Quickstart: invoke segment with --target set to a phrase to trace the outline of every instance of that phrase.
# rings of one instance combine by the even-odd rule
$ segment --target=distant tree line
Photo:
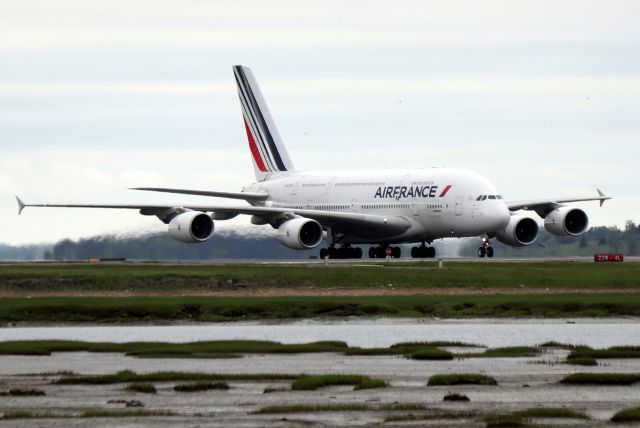
[[[122,237],[110,235],[87,238],[76,241],[66,239],[51,245],[34,245],[16,246],[0,245],[0,260],[86,260],[90,258],[118,258],[148,260],[203,260],[229,258],[246,259],[303,259],[317,256],[319,249],[304,251],[293,250],[281,245],[274,235],[259,235],[228,232],[223,234],[217,234],[207,242],[196,244],[186,244],[174,240],[164,233],[132,237]],[[498,257],[546,257],[588,256],[597,253],[622,253],[629,256],[640,256],[640,227],[632,221],[627,221],[624,230],[614,227],[594,227],[580,237],[559,238],[542,230],[536,244],[521,248],[514,248],[499,243],[496,239],[491,240]],[[473,257],[480,244],[480,238],[468,238],[459,240],[440,240],[433,242],[440,257]],[[410,255],[410,246],[402,246],[403,255]],[[366,255],[368,246],[363,246]]]

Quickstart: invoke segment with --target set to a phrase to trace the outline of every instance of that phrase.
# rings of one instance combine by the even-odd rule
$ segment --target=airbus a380
[[[564,205],[571,202],[599,201],[601,206],[608,197],[598,190],[599,196],[507,202],[489,179],[475,172],[460,169],[438,168],[406,170],[336,171],[304,172],[296,168],[278,131],[251,70],[243,66],[233,66],[256,182],[236,193],[215,191],[147,187],[140,190],[244,200],[248,205],[226,206],[208,204],[168,205],[27,204],[17,197],[20,214],[25,207],[48,207],[138,209],[142,215],[154,215],[168,225],[168,233],[174,239],[189,243],[205,242],[214,234],[214,221],[231,219],[239,215],[250,215],[252,224],[261,225],[269,224],[277,230],[277,237],[282,244],[293,249],[314,249],[326,240],[328,247],[320,249],[320,258],[362,258],[362,250],[353,244],[375,244],[369,250],[369,258],[384,257],[389,247],[394,257],[401,257],[400,247],[394,245],[415,243],[410,255],[415,258],[432,258],[436,256],[432,241],[442,238],[480,237],[479,257],[493,257],[494,253],[489,241],[494,238],[510,246],[525,246],[533,244],[537,239],[541,220],[548,232],[558,236],[578,236],[586,232],[589,218],[583,210]]]

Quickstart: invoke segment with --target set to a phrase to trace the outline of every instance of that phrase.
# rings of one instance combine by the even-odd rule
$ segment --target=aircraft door
[[[454,213],[456,216],[461,216],[463,211],[463,204],[464,198],[462,197],[457,197],[455,202],[455,206]]]

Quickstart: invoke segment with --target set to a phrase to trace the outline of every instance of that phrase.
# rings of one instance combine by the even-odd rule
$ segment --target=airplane
[[[18,196],[19,215],[25,207],[136,209],[143,215],[156,216],[168,226],[168,235],[177,240],[189,243],[205,242],[214,235],[214,221],[228,220],[240,215],[249,215],[253,225],[269,225],[276,229],[279,242],[292,249],[303,250],[317,248],[324,240],[329,245],[318,252],[321,258],[363,258],[362,249],[352,245],[373,244],[368,251],[369,258],[401,257],[400,244],[417,244],[410,249],[412,258],[435,258],[436,252],[431,243],[442,238],[479,237],[482,241],[477,253],[479,257],[494,257],[491,239],[516,247],[532,245],[537,241],[541,220],[546,230],[556,236],[579,236],[586,232],[589,218],[583,210],[565,205],[572,202],[599,201],[601,207],[605,200],[612,199],[598,190],[598,196],[507,202],[489,179],[478,173],[463,169],[441,168],[356,171],[302,171],[295,166],[272,117],[252,71],[247,66],[235,65],[233,69],[256,182],[242,188],[242,192],[230,192],[150,187],[132,188],[136,190],[243,200],[248,204],[232,206],[199,203],[183,205],[26,204]]]

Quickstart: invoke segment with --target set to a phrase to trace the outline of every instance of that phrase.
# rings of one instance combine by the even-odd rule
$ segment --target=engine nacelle
[[[214,223],[211,217],[203,212],[195,211],[188,211],[174,217],[169,223],[168,233],[170,237],[179,241],[188,243],[203,242],[207,240],[213,235],[214,229]]]
[[[323,233],[322,226],[315,220],[304,218],[295,218],[285,222],[279,227],[277,237],[281,244],[293,249],[310,249],[319,245],[322,239]]]
[[[563,237],[570,236],[579,236],[586,232],[589,223],[588,221],[588,217],[584,211],[580,209],[568,207],[561,207],[551,212],[545,217],[544,226],[547,231],[554,235]]]
[[[537,240],[539,231],[538,223],[534,218],[524,215],[515,215],[510,217],[510,221],[506,228],[496,233],[496,238],[501,242],[508,245],[516,247],[523,246],[527,246],[532,244]]]

